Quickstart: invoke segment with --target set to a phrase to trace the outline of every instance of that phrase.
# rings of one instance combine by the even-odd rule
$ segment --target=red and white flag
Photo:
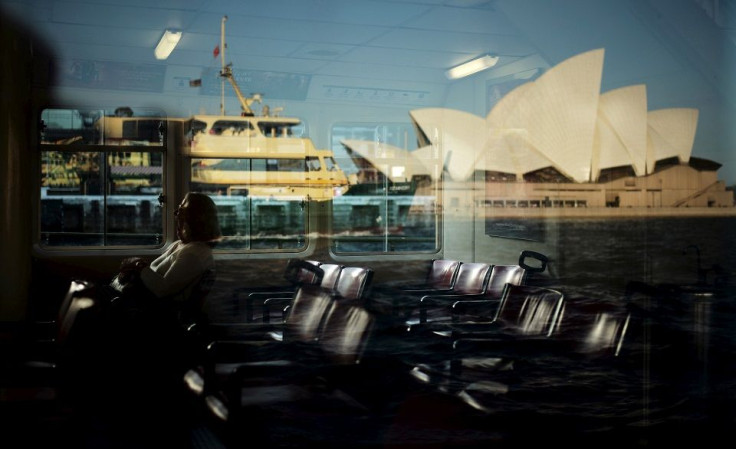
[[[219,44],[214,48],[213,53],[214,58],[217,58],[220,52]]]

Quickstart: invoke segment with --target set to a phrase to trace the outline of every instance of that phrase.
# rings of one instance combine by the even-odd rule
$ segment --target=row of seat
[[[212,341],[202,365],[192,367],[184,377],[188,387],[212,419],[212,427],[232,447],[256,443],[268,448],[313,443],[325,447],[344,444],[347,438],[352,446],[382,446],[415,427],[414,418],[407,425],[401,410],[418,397],[442,398],[435,404],[424,404],[441,414],[449,397],[465,410],[460,416],[478,416],[472,413],[495,414],[497,404],[517,400],[512,392],[518,388],[526,389],[548,376],[551,360],[568,359],[554,368],[560,385],[579,373],[582,358],[595,359],[599,374],[609,366],[598,357],[617,358],[629,327],[630,311],[615,307],[594,311],[570,306],[561,290],[524,284],[525,267],[437,260],[431,263],[425,283],[373,286],[365,297],[344,300],[314,282],[297,286],[281,325],[283,333],[277,344],[262,337]],[[518,368],[531,366],[533,360],[539,371]],[[475,290],[469,287],[472,280],[481,282]],[[504,431],[517,428],[507,422]],[[590,385],[576,385],[584,392]],[[578,315],[584,319],[570,319],[569,315]],[[419,317],[407,319],[415,311]],[[442,313],[430,314],[434,308]],[[524,406],[531,404],[519,399]]]
[[[245,295],[246,318],[244,323],[209,323],[205,326],[201,326],[196,335],[200,348],[205,347],[207,354],[199,357],[209,362],[216,347],[221,355],[224,340],[275,340],[282,341],[292,325],[301,325],[303,317],[292,312],[299,309],[305,286],[318,288],[337,301],[349,301],[364,308],[376,316],[384,335],[389,335],[393,332],[403,333],[404,328],[416,335],[419,326],[448,319],[451,304],[458,300],[473,300],[487,305],[489,310],[500,300],[505,284],[522,284],[527,270],[519,265],[494,265],[483,263],[465,263],[453,260],[437,259],[431,262],[424,282],[410,285],[390,284],[372,286],[373,269],[363,267],[346,267],[334,264],[324,264],[314,261],[291,260],[287,265],[284,276],[289,282],[287,289],[276,287],[261,289],[251,287],[237,291],[234,295]],[[300,341],[317,339],[317,326],[320,321],[312,316],[307,326],[299,329]],[[272,321],[271,315],[275,305],[278,306],[280,320]],[[408,334],[398,336],[404,343],[412,344]],[[255,309],[261,313],[261,320],[256,320]],[[429,315],[430,310],[435,311],[430,320]],[[194,355],[203,353],[195,350]]]
[[[288,302],[299,286],[306,285],[318,285],[332,293],[346,299],[358,299],[364,297],[368,291],[373,277],[373,270],[366,267],[348,266],[332,263],[322,263],[318,261],[293,259],[288,262],[283,276],[287,283],[283,286],[262,287],[246,286],[232,290],[232,300],[237,314],[241,308],[241,304],[244,304],[246,322],[261,321],[270,323],[272,312]],[[282,314],[276,318],[283,318]]]
[[[571,303],[560,290],[526,284],[528,272],[539,272],[525,265],[499,265],[441,260],[431,261],[425,282],[372,286],[373,272],[369,267],[350,267],[295,260],[288,263],[285,272],[290,288],[253,289],[236,292],[253,313],[242,323],[201,322],[184,327],[187,347],[181,373],[193,416],[203,413],[208,425],[230,447],[252,445],[259,447],[345,446],[385,447],[406,437],[416,444],[424,438],[415,432],[434,432],[426,413],[462,421],[462,432],[473,429],[473,443],[498,437],[498,432],[511,432],[513,438],[523,438],[524,432],[508,414],[488,429],[501,410],[551,404],[552,398],[572,408],[590,387],[610,378],[609,361],[617,359],[630,332],[630,310],[618,307],[590,310]],[[77,284],[67,296],[85,304],[92,298]],[[407,416],[405,410],[418,402],[422,412]],[[569,419],[559,425],[570,426],[577,421]],[[146,366],[140,366],[141,376],[145,377]]]

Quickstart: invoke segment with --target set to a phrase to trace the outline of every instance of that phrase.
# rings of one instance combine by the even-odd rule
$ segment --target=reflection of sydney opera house
[[[457,110],[436,108],[413,110],[410,114],[418,130],[420,148],[410,152],[378,143],[361,141],[344,141],[345,146],[366,159],[394,182],[411,179],[415,175],[429,175],[437,181],[444,172],[444,180],[467,181],[479,172],[485,175],[485,205],[491,207],[733,207],[733,195],[717,177],[718,163],[691,157],[698,117],[698,110],[681,108],[648,111],[645,85],[632,85],[600,94],[604,49],[598,49],[575,56],[550,69],[537,79],[519,86],[500,99],[485,118]]]

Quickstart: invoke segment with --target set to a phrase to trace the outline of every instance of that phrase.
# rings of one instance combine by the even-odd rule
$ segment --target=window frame
[[[49,106],[40,110],[39,127],[35,151],[37,162],[34,181],[36,200],[34,218],[34,247],[42,253],[65,252],[69,253],[82,251],[86,254],[109,250],[135,250],[136,253],[161,250],[171,239],[171,223],[167,213],[168,207],[167,199],[173,197],[170,193],[174,191],[168,171],[173,165],[169,160],[176,151],[168,145],[178,139],[170,139],[169,135],[172,131],[170,118],[158,111],[147,110],[161,115],[155,117],[166,123],[160,145],[146,145],[133,142],[129,144],[109,144],[103,137],[95,136],[103,141],[99,143],[48,143],[41,140],[41,133],[45,131],[44,114],[48,111],[69,111],[73,113],[81,111],[99,111],[104,113],[110,109],[102,108],[79,108],[71,106]],[[42,202],[44,197],[42,184],[44,177],[42,168],[44,153],[95,153],[104,159],[104,170],[100,169],[103,181],[100,196],[102,200],[101,215],[102,223],[100,232],[102,244],[87,245],[73,244],[50,245],[44,242],[44,234],[42,219],[43,206]],[[139,153],[160,154],[161,168],[161,181],[160,192],[153,207],[161,207],[161,234],[152,234],[153,239],[158,235],[158,242],[153,244],[107,244],[109,218],[108,197],[115,195],[106,188],[109,172],[109,156],[116,153]],[[139,118],[150,121],[151,116],[124,117],[121,118]],[[120,123],[122,131],[124,123]]]
[[[383,244],[382,250],[346,250],[340,249],[341,244],[353,240],[352,236],[331,235],[329,244],[330,252],[334,257],[363,256],[395,256],[400,257],[414,255],[436,254],[442,251],[443,206],[441,182],[434,182],[431,190],[434,198],[431,221],[434,228],[433,248],[429,249],[395,250],[395,245],[404,242],[409,242],[417,236],[404,236],[404,238],[392,238],[390,231],[392,225],[399,226],[399,223],[383,222],[383,233],[371,237],[375,244]],[[409,145],[408,134],[403,134],[403,142],[393,142],[387,138],[393,131],[400,131],[397,135],[400,140],[402,131],[415,133],[414,127],[409,122],[334,122],[330,128],[329,143],[329,148],[333,153],[333,158],[336,162],[341,158],[337,155],[336,148],[341,145],[340,141],[346,138],[354,138],[361,131],[355,131],[344,133],[339,138],[335,132],[337,128],[361,130],[369,134],[373,133],[373,140],[386,143],[405,148],[410,151],[417,148],[416,138],[413,145]],[[371,204],[390,218],[389,203],[393,201],[393,208],[397,219],[406,206],[396,199],[402,195],[391,195],[388,178],[382,174],[378,174],[377,184],[383,184],[383,196],[376,195],[372,196],[381,204]],[[335,215],[335,202],[332,202],[332,210],[333,228],[340,232],[334,225]],[[355,205],[364,207],[370,205],[365,201],[357,201]],[[348,220],[354,220],[352,211]],[[415,191],[411,198],[417,197]],[[347,193],[342,199],[351,195]],[[361,194],[354,197],[361,198]],[[410,222],[407,217],[406,222]]]
[[[231,224],[230,216],[226,221],[219,214],[220,224],[225,240],[214,248],[215,253],[221,255],[250,255],[279,253],[284,254],[294,254],[301,253],[307,250],[314,244],[310,236],[310,209],[308,200],[296,204],[294,200],[288,201],[275,198],[259,198],[257,202],[249,193],[242,196],[241,207],[245,213],[245,225],[242,229],[242,235],[243,243],[242,247],[227,247],[227,237],[242,237],[237,234],[226,234],[227,230]],[[294,247],[281,247],[281,243],[273,247],[260,248],[253,243],[259,240],[258,231],[269,228],[261,224],[272,218],[271,215],[261,216],[258,212],[261,207],[268,206],[285,209],[286,218],[290,217],[288,209],[292,209],[297,204],[302,212],[302,233],[297,239],[285,240],[286,244],[297,243]],[[299,173],[306,174],[306,158],[301,159],[303,167],[297,172],[292,171],[272,170],[274,166],[268,164],[268,160],[282,160],[278,158],[274,159],[255,155],[244,155],[240,157],[219,157],[198,153],[189,152],[183,156],[186,162],[183,166],[187,172],[181,174],[184,179],[184,190],[192,190],[192,172],[197,162],[208,159],[233,160],[245,161],[244,165],[249,171],[253,171],[253,160],[265,161],[260,172],[266,176],[277,173],[290,174]],[[219,209],[238,207],[237,205],[225,204],[217,204],[217,199],[220,195],[214,192],[198,189],[213,198]],[[243,183],[239,184],[231,184],[227,191],[234,187],[236,192],[242,188],[248,191],[250,184]],[[227,198],[233,198],[234,203],[241,195],[222,195]],[[285,160],[294,160],[294,158],[284,159]],[[278,237],[273,240],[278,242]]]

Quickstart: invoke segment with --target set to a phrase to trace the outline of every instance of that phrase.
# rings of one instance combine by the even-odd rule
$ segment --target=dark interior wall
[[[33,205],[39,195],[32,175],[38,167],[36,158],[28,156],[35,154],[35,141],[33,136],[39,135],[36,119],[41,106],[51,102],[49,86],[54,75],[51,55],[42,42],[34,38],[31,33],[11,18],[0,12],[0,68],[0,124],[0,178],[4,179],[0,197],[0,322],[10,322],[22,320],[27,313],[32,269]]]
[[[31,111],[33,52],[32,41],[8,18],[0,16],[0,65],[3,69],[0,73],[0,88],[2,92],[0,104],[0,150],[2,154],[0,161],[0,178],[4,179],[0,202],[0,286],[0,321],[12,321],[20,319],[25,315],[25,305],[30,279],[30,252],[31,232],[29,228],[30,218],[31,185],[28,178],[30,159],[23,156],[30,146],[29,137]]]

